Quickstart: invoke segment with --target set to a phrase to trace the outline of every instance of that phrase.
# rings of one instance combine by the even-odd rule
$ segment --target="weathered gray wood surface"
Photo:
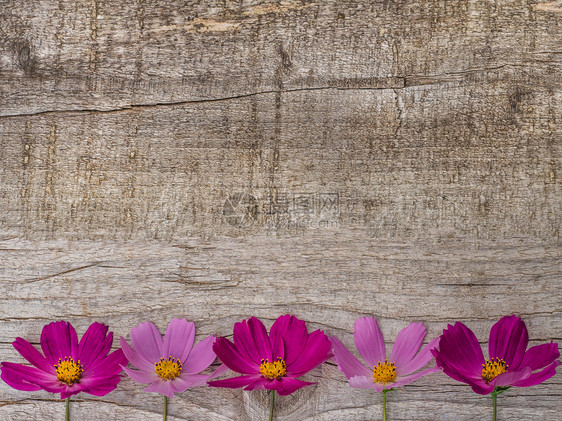
[[[0,0],[0,360],[21,361],[10,343],[17,335],[38,342],[42,325],[58,318],[72,321],[81,334],[93,320],[106,322],[120,336],[141,320],[152,320],[163,329],[171,317],[183,316],[197,322],[199,335],[229,335],[235,322],[255,314],[268,323],[288,311],[352,345],[352,323],[359,315],[377,315],[388,343],[410,321],[425,321],[431,337],[458,319],[473,328],[485,347],[490,326],[502,315],[516,313],[526,320],[533,344],[562,338],[560,227],[562,211],[561,167],[562,3],[527,1],[387,1],[311,2],[98,0],[45,2]],[[367,420],[381,417],[381,396],[349,388],[336,368],[330,364],[309,375],[319,384],[278,401],[277,418],[285,420]],[[492,399],[473,394],[468,387],[437,373],[389,396],[389,416],[395,420],[489,419]],[[197,388],[175,397],[169,410],[176,419],[241,420],[264,419],[268,404],[263,393]],[[116,391],[100,399],[82,395],[73,404],[74,419],[160,419],[161,397],[142,393],[142,387],[126,379]],[[540,386],[508,391],[499,398],[501,420],[558,420],[562,382],[558,375]],[[0,384],[0,419],[61,419],[64,405],[45,393],[18,392]]]

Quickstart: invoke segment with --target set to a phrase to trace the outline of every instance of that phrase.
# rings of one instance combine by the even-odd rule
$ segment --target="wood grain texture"
[[[532,344],[562,339],[560,228],[562,210],[561,165],[561,72],[562,6],[561,2],[511,1],[213,1],[100,0],[47,2],[0,0],[0,295],[0,361],[22,361],[10,344],[17,335],[38,343],[42,326],[52,320],[69,319],[82,334],[92,321],[107,322],[118,337],[140,321],[153,320],[162,330],[173,316],[196,320],[199,335],[230,335],[234,323],[255,314],[269,326],[280,314],[292,313],[352,346],[352,322],[361,315],[377,316],[389,347],[399,330],[412,321],[424,321],[432,338],[457,319],[471,327],[486,348],[489,327],[503,315],[516,313],[526,320]],[[350,389],[333,363],[313,371],[308,378],[319,383],[277,401],[278,420],[368,420],[381,418],[381,397],[372,392]],[[492,401],[437,373],[389,395],[389,417],[398,420],[487,420]],[[266,417],[268,402],[264,393],[197,388],[175,397],[170,406],[171,419],[216,420],[258,420]],[[72,406],[74,419],[160,420],[162,401],[127,379],[103,399],[80,395]],[[506,391],[499,399],[500,420],[558,420],[562,383],[559,375],[536,387]],[[65,406],[46,393],[18,392],[0,383],[0,420],[61,419]]]

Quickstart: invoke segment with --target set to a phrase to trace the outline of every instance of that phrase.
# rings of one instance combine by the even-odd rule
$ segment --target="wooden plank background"
[[[432,338],[450,322],[461,320],[473,329],[486,347],[489,327],[503,315],[515,313],[526,320],[532,344],[562,339],[560,228],[562,209],[561,168],[562,2],[529,0],[265,1],[95,0],[0,0],[0,360],[22,361],[10,344],[17,335],[38,342],[42,325],[57,319],[71,320],[81,335],[92,321],[106,322],[119,337],[140,321],[152,320],[162,329],[177,315],[197,322],[198,336],[231,334],[234,323],[255,314],[270,325],[280,314],[292,313],[351,346],[353,320],[364,314],[378,317],[389,347],[398,331],[412,321],[424,321]],[[319,383],[278,401],[278,420],[367,420],[381,417],[381,397],[373,392],[350,389],[334,365],[326,365],[307,376]],[[389,417],[396,420],[469,420],[490,418],[491,400],[437,373],[389,395]],[[265,393],[198,388],[176,396],[170,404],[171,419],[210,420],[256,420],[265,418],[268,402]],[[141,392],[143,387],[127,379],[103,399],[79,394],[72,406],[74,420],[160,420],[162,397]],[[498,401],[501,420],[559,420],[562,385],[559,374],[540,386],[507,391]],[[62,419],[65,406],[48,394],[20,392],[0,384],[0,420]]]

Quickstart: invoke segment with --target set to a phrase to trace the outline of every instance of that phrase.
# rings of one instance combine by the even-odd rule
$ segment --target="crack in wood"
[[[314,87],[277,90],[268,90],[225,97],[191,100],[167,102],[161,102],[149,104],[132,104],[110,109],[87,109],[65,110],[47,110],[30,113],[10,114],[0,116],[0,118],[17,117],[23,117],[52,114],[70,114],[93,113],[111,113],[136,110],[137,109],[153,108],[165,106],[173,106],[213,102],[227,101],[252,97],[269,94],[276,94],[300,92],[311,91],[340,90],[377,90],[402,89],[390,87],[375,87],[351,88],[332,86]]]
[[[41,115],[58,114],[109,113],[124,112],[150,108],[177,106],[193,104],[235,100],[270,94],[288,94],[298,92],[337,90],[341,91],[368,90],[377,91],[392,90],[396,93],[397,90],[406,89],[417,86],[430,85],[456,81],[450,77],[458,77],[471,74],[499,70],[509,66],[522,67],[526,65],[512,64],[503,64],[495,67],[470,69],[456,72],[447,72],[442,74],[428,75],[413,75],[393,77],[387,78],[387,84],[383,86],[348,87],[344,86],[324,86],[287,89],[275,89],[223,97],[176,101],[148,103],[144,104],[131,104],[109,109],[86,108],[53,110],[47,110],[28,113],[21,113],[0,115],[0,118],[19,117],[28,117]]]
[[[99,264],[103,262],[99,261],[101,262],[95,262],[91,264],[86,265],[59,272],[42,277],[23,281],[23,283],[29,284],[41,281],[62,275],[77,271],[82,270],[99,265]]]

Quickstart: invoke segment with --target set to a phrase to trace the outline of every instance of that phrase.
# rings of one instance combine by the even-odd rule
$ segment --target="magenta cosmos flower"
[[[433,351],[438,366],[442,368],[443,372],[455,380],[469,384],[477,394],[490,394],[497,388],[501,390],[511,386],[528,387],[541,383],[554,375],[556,366],[560,364],[559,357],[558,345],[553,342],[532,347],[527,350],[528,340],[528,333],[524,322],[518,317],[513,315],[503,317],[493,326],[490,332],[488,348],[489,359],[485,360],[481,347],[474,333],[463,324],[458,322],[444,330],[440,340],[439,347]]]
[[[183,392],[189,388],[204,385],[210,379],[221,374],[226,368],[217,370],[211,375],[197,374],[210,366],[216,358],[212,348],[215,337],[211,335],[194,346],[195,326],[193,322],[189,322],[185,319],[174,318],[170,323],[167,329],[163,341],[161,333],[152,322],[141,323],[130,331],[132,348],[122,336],[120,342],[125,355],[136,370],[123,367],[128,376],[138,383],[149,384],[144,390],[148,392],[156,392],[171,398],[177,393]]]
[[[440,370],[436,367],[428,368],[418,371],[426,366],[432,358],[431,351],[438,343],[439,339],[433,339],[418,353],[426,334],[426,329],[422,323],[412,323],[399,332],[388,359],[386,355],[384,339],[374,317],[361,317],[354,324],[354,338],[357,348],[367,365],[362,364],[335,336],[330,338],[335,361],[339,369],[346,377],[350,386],[354,388],[371,389],[380,392],[406,385],[423,376]]]
[[[28,342],[21,338],[17,338],[13,343],[14,348],[33,366],[5,362],[1,363],[1,377],[8,385],[19,390],[30,391],[43,390],[53,393],[60,393],[61,400],[82,392],[97,396],[103,396],[115,389],[121,378],[119,374],[122,370],[121,365],[128,363],[120,348],[108,355],[113,341],[113,335],[104,324],[92,323],[79,342],[75,329],[70,323],[63,321],[49,323],[43,328],[40,341],[44,356]]]
[[[278,318],[273,324],[268,335],[266,328],[261,321],[254,317],[235,324],[233,337],[234,343],[223,337],[217,339],[213,348],[219,359],[230,369],[243,375],[237,377],[209,382],[210,386],[217,387],[236,388],[245,387],[245,390],[255,390],[264,389],[276,391],[280,395],[288,395],[301,388],[313,384],[296,378],[315,368],[330,358],[330,340],[320,329],[308,334],[305,322],[290,315],[285,315]]]

